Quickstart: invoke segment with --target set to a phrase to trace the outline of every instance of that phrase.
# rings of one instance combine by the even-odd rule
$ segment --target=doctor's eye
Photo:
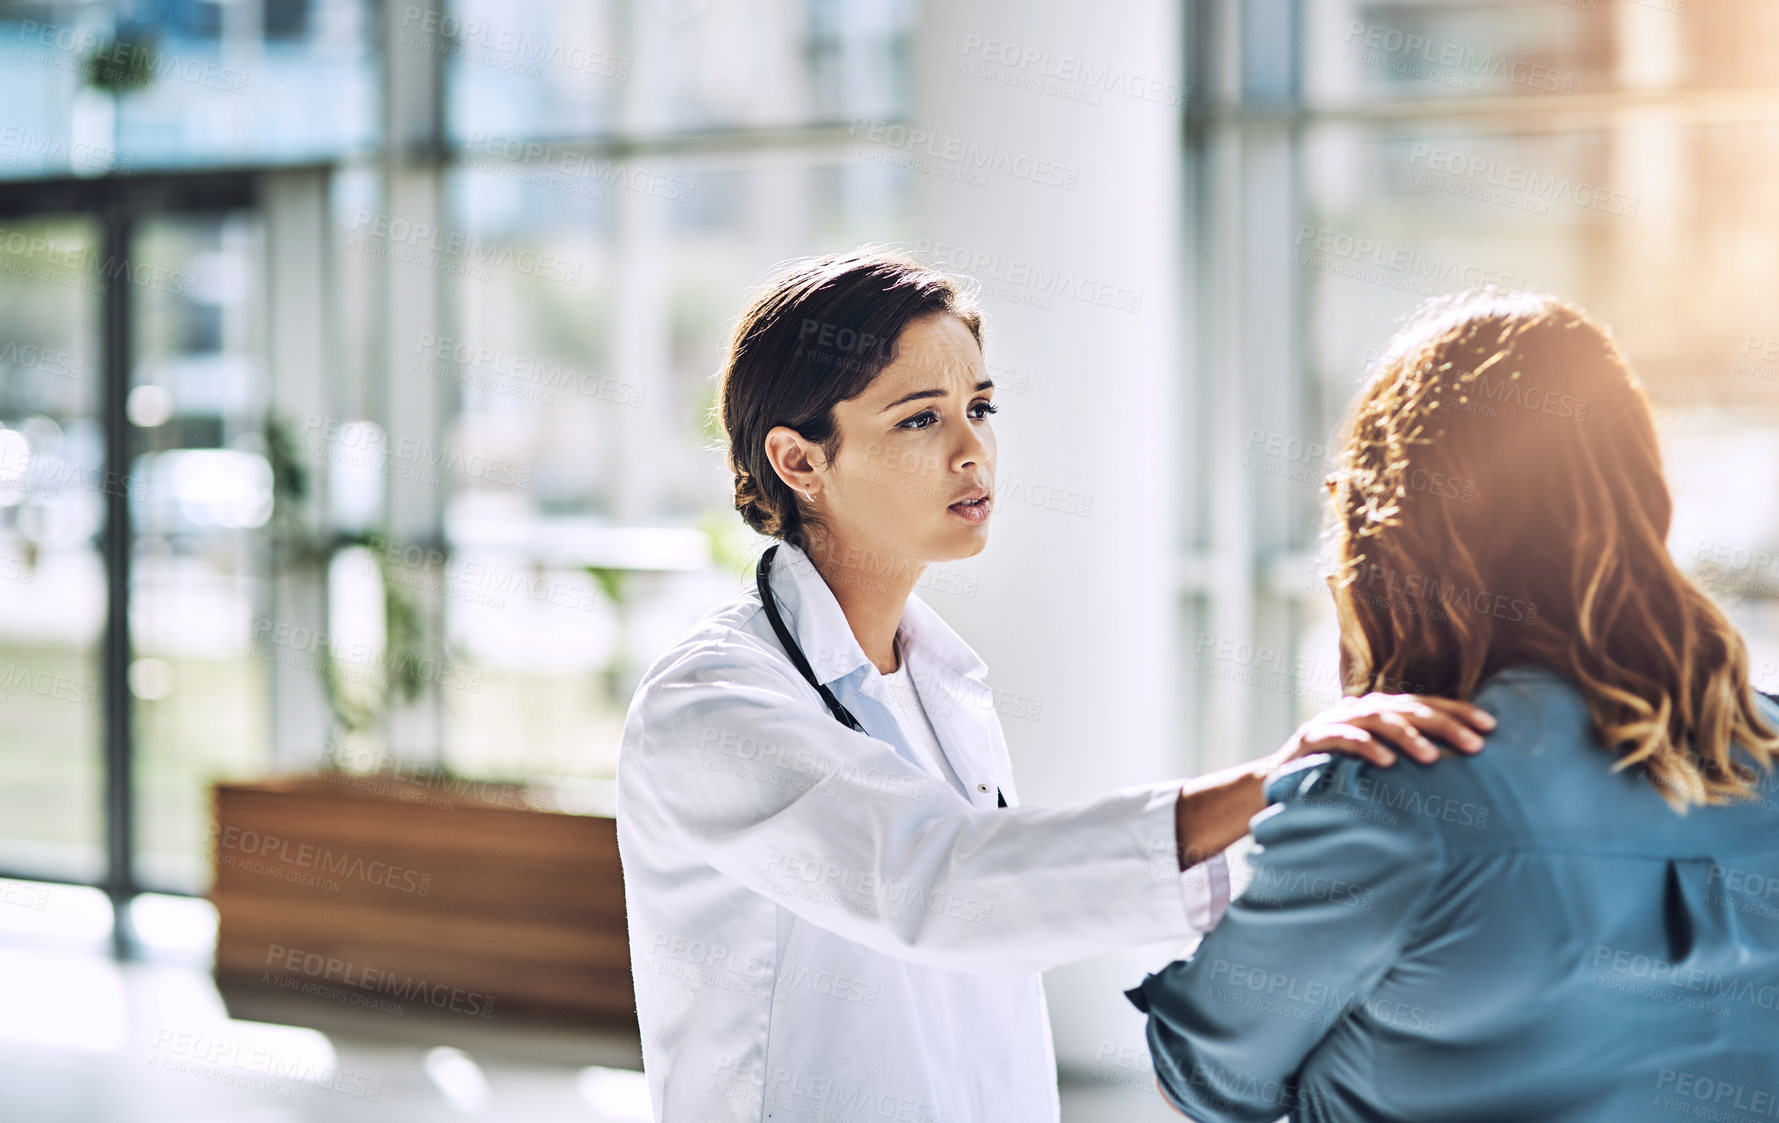
[[[930,422],[938,422],[940,416],[931,409],[924,409],[898,426],[897,429],[909,429],[909,431],[919,432],[923,429],[932,429]],[[970,409],[983,409],[977,417],[978,422],[991,413],[1000,413],[1000,407],[988,400],[971,404]],[[927,424],[916,424],[916,422],[927,422]]]

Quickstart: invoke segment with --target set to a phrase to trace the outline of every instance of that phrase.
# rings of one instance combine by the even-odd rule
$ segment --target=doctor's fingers
[[[1483,741],[1477,730],[1487,731],[1495,725],[1495,719],[1485,711],[1467,703],[1449,699],[1418,695],[1369,694],[1354,700],[1354,708],[1338,716],[1350,723],[1367,714],[1393,714],[1410,723],[1421,733],[1438,737],[1467,752],[1481,750]]]
[[[1337,752],[1360,757],[1382,767],[1391,767],[1397,758],[1381,740],[1355,724],[1343,722],[1313,723],[1304,732],[1300,753]]]
[[[1396,696],[1420,705],[1436,709],[1454,717],[1475,729],[1486,733],[1496,726],[1497,720],[1491,713],[1471,703],[1455,699],[1425,695],[1403,695]]]
[[[1380,709],[1347,716],[1346,722],[1364,729],[1393,747],[1401,750],[1423,763],[1431,763],[1439,758],[1439,751],[1417,726],[1415,719],[1430,723],[1436,722],[1440,715],[1430,709],[1418,714],[1394,709]]]

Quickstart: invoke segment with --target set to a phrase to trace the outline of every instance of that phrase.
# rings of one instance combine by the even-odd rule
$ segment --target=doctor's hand
[[[1438,760],[1440,753],[1429,737],[1437,737],[1468,755],[1482,749],[1482,735],[1496,725],[1493,716],[1469,703],[1431,696],[1372,693],[1343,699],[1300,726],[1279,751],[1252,762],[1202,776],[1183,785],[1175,812],[1176,841],[1181,869],[1219,853],[1247,833],[1249,820],[1265,808],[1265,780],[1278,768],[1305,754],[1334,751],[1359,756],[1382,767],[1393,767],[1399,751],[1426,765]]]
[[[1427,737],[1435,735],[1466,754],[1481,750],[1484,734],[1495,726],[1494,716],[1468,703],[1436,696],[1373,693],[1345,698],[1301,725],[1281,749],[1263,760],[1266,774],[1304,755],[1320,752],[1338,752],[1358,756],[1382,767],[1394,766],[1399,750],[1424,765],[1439,760],[1440,752]]]

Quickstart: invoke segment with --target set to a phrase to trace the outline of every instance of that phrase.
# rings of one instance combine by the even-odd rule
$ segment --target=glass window
[[[641,669],[697,615],[741,586],[750,533],[735,519],[713,414],[716,372],[743,294],[786,259],[908,233],[909,172],[844,154],[851,122],[894,123],[909,114],[913,0],[550,0],[522,5],[450,0],[438,14],[353,0],[100,0],[0,6],[0,179],[94,178],[69,190],[128,231],[128,275],[103,277],[97,221],[39,217],[0,228],[0,727],[0,869],[95,881],[105,876],[102,653],[105,609],[105,410],[122,401],[131,455],[115,472],[129,489],[129,658],[119,673],[130,702],[134,867],[113,886],[203,892],[210,784],[316,763],[332,730],[341,761],[387,761],[379,673],[335,695],[274,663],[255,622],[300,618],[376,650],[436,642],[430,611],[441,611],[444,659],[475,685],[419,699],[402,752],[484,778],[611,777],[625,705]],[[413,439],[452,470],[424,500],[391,473],[305,445],[312,505],[295,515],[330,555],[325,565],[271,572],[272,461],[264,438],[274,399],[283,422],[348,421],[340,440]],[[441,81],[445,152],[416,147],[393,176],[379,159],[385,75],[406,90]],[[101,325],[129,358],[129,380],[114,400],[103,394]],[[435,108],[419,101],[386,107],[405,135],[425,135]],[[369,725],[345,731],[323,708],[360,708]],[[410,527],[414,543],[381,538],[392,524]],[[416,524],[439,496],[438,526]]]
[[[513,140],[794,126],[862,117],[885,119],[907,113],[910,28],[914,5],[907,0],[670,0],[662,2],[552,0],[515,7],[487,0],[453,0],[442,18],[404,23],[398,46],[439,52],[449,60],[449,137],[469,149],[488,149]]]
[[[1614,84],[1614,59],[1609,48],[1616,5],[1545,3],[1485,3],[1478,0],[1336,0],[1332,3],[1304,5],[1304,87],[1311,101],[1337,103],[1367,100],[1529,96],[1597,91]]]
[[[131,286],[136,343],[127,413],[138,446],[135,477],[144,487],[137,511],[132,562],[130,692],[133,697],[138,839],[137,875],[145,885],[200,892],[208,885],[206,840],[212,781],[261,775],[270,762],[267,665],[254,655],[253,621],[267,618],[260,529],[271,515],[272,475],[261,436],[266,396],[260,299],[264,258],[260,221],[252,213],[153,217],[139,226],[132,251],[134,274],[147,282]]]
[[[10,6],[0,12],[0,104],[7,108],[0,126],[0,177],[140,171],[150,168],[312,160],[361,150],[376,141],[376,72],[369,47],[372,7],[363,0],[274,0],[252,5],[189,0],[110,0],[100,3],[58,2]]]
[[[1334,106],[1370,102],[1586,95],[1620,91],[1736,89],[1770,85],[1771,68],[1765,47],[1779,27],[1779,10],[1761,0],[1520,0],[1329,0],[1302,6],[1303,88],[1310,104]]]
[[[543,0],[518,6],[491,0],[454,0],[437,19],[428,19],[417,9],[407,10],[392,48],[435,52],[446,62],[450,138],[469,149],[498,153],[508,140],[591,136],[614,132],[623,91],[634,76],[634,64],[622,39],[621,4],[614,0]]]
[[[76,880],[94,880],[104,875],[102,736],[103,690],[99,660],[106,619],[106,574],[99,547],[105,523],[107,486],[125,486],[107,474],[100,414],[99,280],[100,237],[95,224],[85,218],[46,216],[0,221],[0,444],[0,730],[0,867]]]

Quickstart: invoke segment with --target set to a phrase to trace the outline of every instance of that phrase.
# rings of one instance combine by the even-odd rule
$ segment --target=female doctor
[[[1394,747],[1425,763],[1439,755],[1429,735],[1474,752],[1492,718],[1447,699],[1375,694],[1342,700],[1265,759],[1189,781],[1136,786],[1057,807],[1021,807],[983,662],[912,590],[926,565],[975,555],[985,547],[995,485],[992,387],[981,350],[982,316],[948,277],[900,256],[862,252],[804,261],[772,281],[738,322],[723,372],[720,403],[738,512],[755,529],[778,540],[762,557],[754,587],[709,613],[647,671],[628,711],[618,770],[617,823],[643,1059],[656,1119],[676,1123],[803,1118],[1028,1123],[1059,1118],[1055,1063],[1040,971],[1115,948],[1184,937],[1214,925],[1229,896],[1221,851],[1245,834],[1271,770],[1308,751],[1345,751],[1389,765]]]

